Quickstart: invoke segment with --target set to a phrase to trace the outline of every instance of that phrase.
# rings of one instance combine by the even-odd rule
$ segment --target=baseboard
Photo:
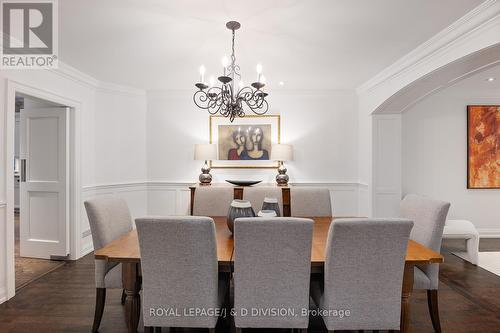
[[[0,304],[1,304],[7,301],[7,292],[5,288],[0,288]]]
[[[80,258],[85,256],[90,253],[94,250],[92,241],[88,241],[86,245],[82,246],[80,256]]]
[[[478,232],[479,232],[480,238],[500,238],[500,228],[477,228]]]

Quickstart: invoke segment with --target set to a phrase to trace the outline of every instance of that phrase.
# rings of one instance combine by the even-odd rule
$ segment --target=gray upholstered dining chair
[[[227,216],[230,205],[234,197],[234,191],[233,187],[225,186],[213,186],[200,186],[196,188],[194,196],[193,211],[193,216]]]
[[[312,220],[308,219],[283,217],[269,219],[261,218],[240,218],[235,220],[234,235],[234,292],[235,324],[238,333],[243,328],[287,328],[307,330],[308,323],[310,267],[313,224]],[[268,309],[290,309],[285,313],[278,313],[277,317],[269,313],[263,313]],[[250,309],[261,309],[262,313],[250,315]],[[249,311],[247,316],[237,314],[244,314],[245,309]]]
[[[256,213],[260,211],[262,207],[265,198],[268,197],[277,198],[280,211],[280,215],[283,216],[283,201],[282,188],[274,186],[275,187],[265,186],[258,186],[254,187],[245,187],[243,191],[243,200],[249,200],[255,212]]]
[[[215,328],[218,318],[218,313],[212,313],[208,312],[221,307],[228,285],[224,280],[219,281],[215,227],[214,220],[208,217],[186,216],[176,216],[174,217],[148,218],[136,219],[141,256],[143,297],[142,304],[144,324],[147,332],[151,332],[153,328],[170,327],[208,328],[210,332],[215,332]],[[198,309],[208,311],[206,315],[199,315],[191,316],[185,309],[189,311]],[[173,312],[158,313],[164,309],[171,309]]]
[[[401,202],[400,208],[402,217],[410,219],[414,221],[414,226],[410,238],[423,245],[439,253],[440,252],[444,227],[450,206],[450,203],[432,199],[423,196],[412,194],[408,194]],[[423,266],[415,267],[414,274],[414,289],[427,290],[428,306],[431,319],[435,332],[441,332],[438,304],[439,264],[429,264]]]
[[[328,188],[310,187],[290,187],[291,216],[296,217],[313,217],[332,216],[332,209],[330,196],[330,192]]]
[[[88,200],[84,202],[92,234],[94,249],[102,248],[114,240],[119,238],[133,229],[133,222],[126,202],[119,198],[112,196],[104,196],[92,200]],[[95,260],[96,305],[92,332],[98,332],[104,309],[107,289],[122,289],[122,272],[121,264],[112,263],[108,263],[102,260]],[[122,291],[122,304],[124,304],[124,294]]]
[[[311,295],[314,301],[322,311],[324,323],[329,331],[338,330],[399,330],[400,326],[402,284],[408,240],[413,222],[406,219],[341,219],[333,221],[330,227],[325,251],[326,255],[323,279],[311,281]]]

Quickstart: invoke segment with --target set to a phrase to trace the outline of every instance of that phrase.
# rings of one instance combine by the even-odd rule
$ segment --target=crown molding
[[[384,83],[392,80],[410,71],[420,64],[438,55],[439,52],[449,48],[454,45],[459,43],[469,35],[479,30],[492,21],[500,15],[500,0],[487,0],[434,36],[404,56],[358,87],[356,91],[358,95],[368,93]]]
[[[113,83],[101,81],[59,60],[58,68],[50,69],[46,70],[52,73],[82,85],[90,88],[95,89],[100,92],[119,94],[138,96],[146,96],[146,92],[145,90],[127,86],[120,85]]]

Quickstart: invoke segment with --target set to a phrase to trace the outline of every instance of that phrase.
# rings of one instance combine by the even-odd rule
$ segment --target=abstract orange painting
[[[473,105],[467,107],[468,157],[468,183],[467,187],[470,189],[500,189],[500,106],[484,105]]]

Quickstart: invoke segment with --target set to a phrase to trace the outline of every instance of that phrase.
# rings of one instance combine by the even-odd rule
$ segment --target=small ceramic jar
[[[273,210],[262,210],[257,213],[258,217],[262,217],[267,218],[277,217],[277,215],[275,211]]]
[[[227,225],[231,232],[234,232],[234,219],[241,217],[255,217],[255,213],[252,207],[250,202],[246,200],[240,200],[234,199],[231,203],[227,219]]]
[[[278,199],[276,198],[269,197],[265,197],[264,200],[261,211],[268,210],[273,210],[276,212],[276,216],[278,217],[282,216],[280,214],[280,208],[278,203]]]

